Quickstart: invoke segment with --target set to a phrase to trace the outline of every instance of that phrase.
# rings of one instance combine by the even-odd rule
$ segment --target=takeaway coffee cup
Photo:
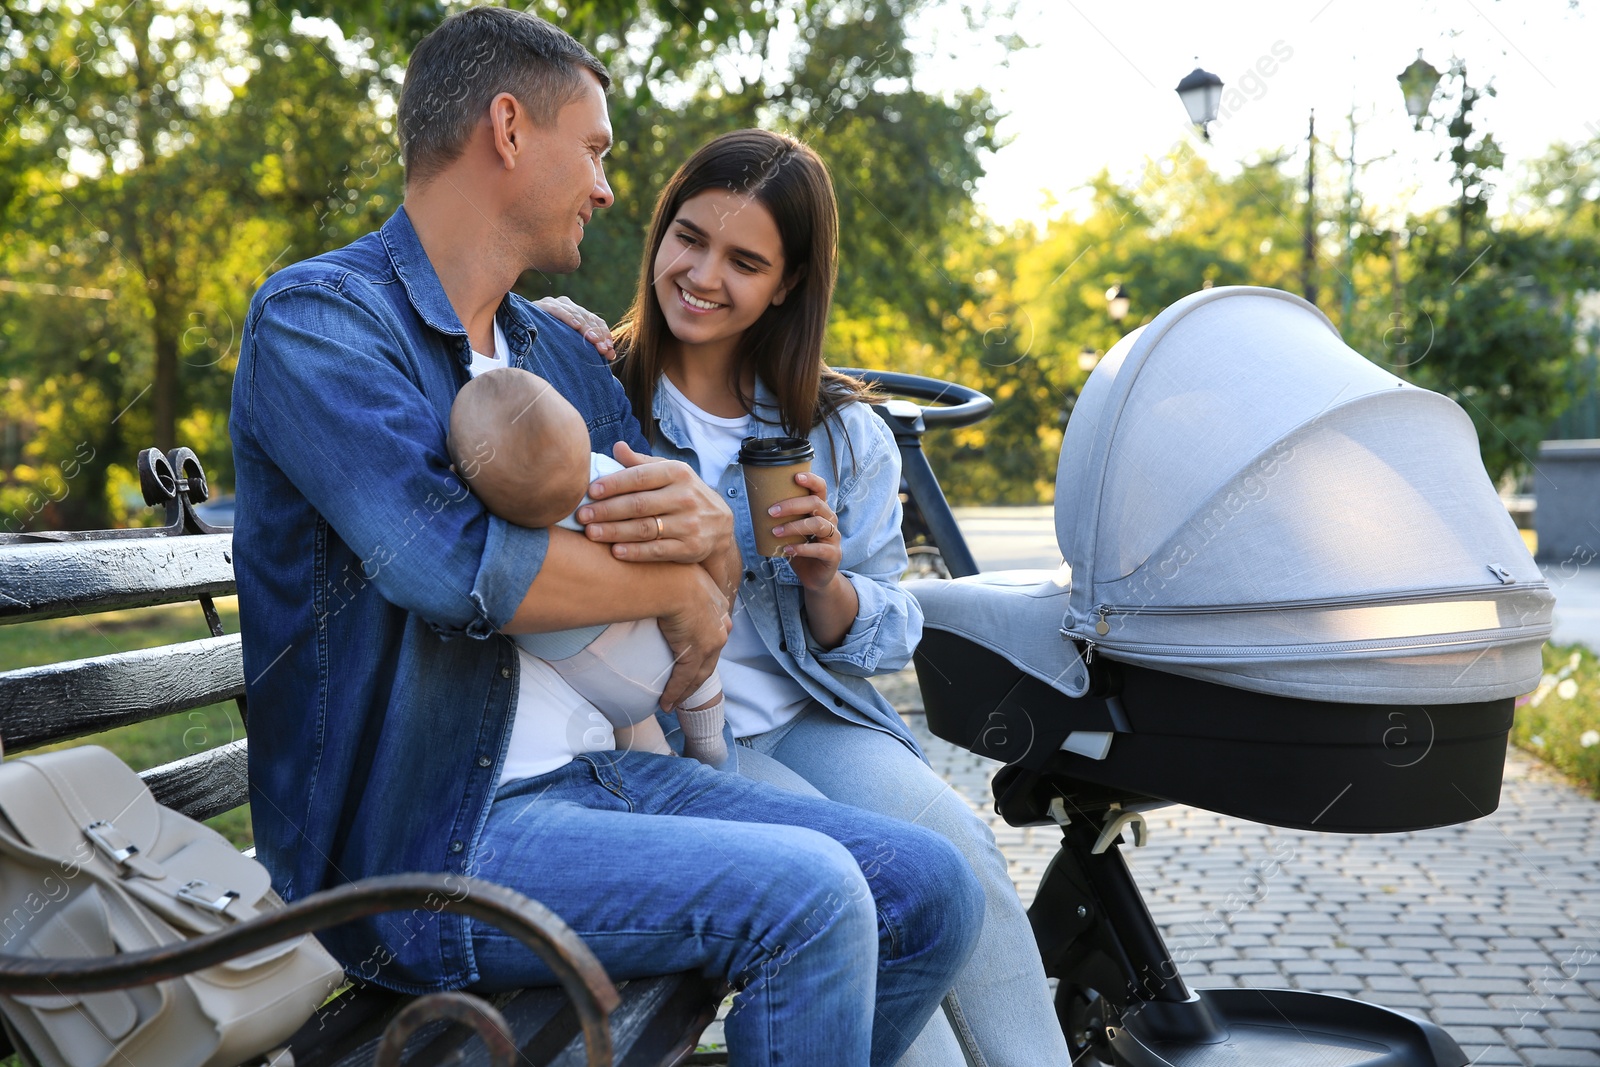
[[[802,544],[805,540],[804,535],[792,535],[782,538],[774,537],[770,529],[779,523],[768,514],[768,509],[780,501],[808,495],[810,491],[794,482],[795,474],[810,471],[814,450],[810,442],[803,438],[787,437],[760,438],[745,437],[739,452],[739,460],[742,465],[758,553],[765,557],[781,557],[783,546]]]

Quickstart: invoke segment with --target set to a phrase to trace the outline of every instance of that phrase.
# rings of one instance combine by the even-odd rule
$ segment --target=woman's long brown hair
[[[733,191],[761,203],[772,215],[781,237],[787,274],[796,281],[782,304],[770,306],[741,338],[735,358],[733,388],[758,419],[753,397],[743,396],[744,371],[751,367],[777,398],[778,420],[788,434],[804,437],[846,403],[874,396],[860,380],[831,370],[823,363],[822,348],[836,274],[838,214],[827,166],[812,149],[788,135],[753,129],[725,133],[702,146],[675,173],[656,202],[634,302],[617,331],[618,374],[642,427],[651,429],[653,395],[663,370],[667,326],[654,290],[654,261],[669,228],[685,201],[708,189]]]

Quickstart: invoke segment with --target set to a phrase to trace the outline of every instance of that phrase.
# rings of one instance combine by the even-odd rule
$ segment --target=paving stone
[[[1372,990],[1382,992],[1421,993],[1420,985],[1413,979],[1399,975],[1376,975],[1374,976],[1365,976],[1367,986]]]
[[[1542,1017],[1537,1015],[1527,1016],[1520,1012],[1505,1010],[1440,1007],[1431,1012],[1434,1021],[1447,1029],[1456,1024],[1502,1027],[1543,1027]]]
[[[1494,964],[1479,962],[1458,965],[1458,970],[1463,978],[1503,979],[1524,980],[1528,977],[1527,967],[1520,965]]]
[[[1431,993],[1462,993],[1527,995],[1529,991],[1527,983],[1519,980],[1511,979],[1486,979],[1423,977],[1419,979],[1424,991]]]
[[[1546,968],[1554,969],[1550,955],[1542,950],[1523,950],[1511,951],[1505,949],[1504,943],[1498,943],[1501,948],[1487,953],[1483,957],[1486,963],[1497,965],[1518,965],[1527,967]]]
[[[1416,949],[1422,951],[1448,950],[1454,947],[1451,941],[1441,935],[1429,935],[1397,934],[1389,938],[1389,943],[1398,948]]]
[[[1335,973],[1331,964],[1325,961],[1309,959],[1279,961],[1278,972],[1284,975],[1315,974],[1331,975]]]
[[[1443,1008],[1467,1008],[1488,1009],[1493,1007],[1483,995],[1470,993],[1428,993],[1434,1005]]]
[[[1401,1010],[1421,1018],[1426,1018],[1426,1010],[1432,1006],[1432,999],[1425,994],[1388,990],[1372,990],[1368,989],[1351,994],[1357,999],[1393,1010]]]
[[[1212,974],[1226,975],[1248,975],[1279,974],[1279,969],[1274,961],[1255,959],[1241,959],[1212,962],[1209,969]]]
[[[1292,987],[1315,992],[1332,993],[1353,993],[1361,991],[1365,985],[1359,977],[1328,974],[1330,975],[1301,975],[1293,976]]]
[[[1586,1049],[1526,1049],[1521,1051],[1529,1067],[1600,1067],[1600,1052]]]
[[[1431,954],[1420,949],[1392,947],[1379,947],[1366,950],[1369,959],[1393,962],[1399,964],[1431,962]]]
[[[1468,1059],[1468,1063],[1473,1067],[1505,1067],[1510,1064],[1519,1067],[1525,1067],[1526,1061],[1514,1051],[1503,1046],[1485,1046],[1467,1045],[1463,1043],[1462,1048]]]
[[[1370,976],[1377,975],[1398,976],[1402,974],[1399,965],[1391,962],[1367,959],[1348,960],[1344,959],[1336,959],[1332,961],[1335,972],[1359,976]]]
[[[1506,1046],[1500,1030],[1491,1027],[1462,1025],[1450,1027],[1450,1036],[1463,1046],[1469,1044]]]
[[[1311,949],[1311,955],[1315,958],[1330,961],[1361,961],[1366,959],[1359,950],[1342,947],[1328,947],[1330,948]]]

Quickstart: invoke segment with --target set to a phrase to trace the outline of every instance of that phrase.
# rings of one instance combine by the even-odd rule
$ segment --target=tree
[[[252,4],[246,17],[183,0],[143,6],[44,0],[37,12],[0,14],[0,103],[11,117],[0,140],[0,321],[0,425],[7,475],[0,487],[0,515],[18,526],[91,527],[129,519],[133,453],[150,442],[195,446],[219,486],[230,481],[226,418],[233,363],[249,297],[272,269],[342,244],[380,224],[404,192],[392,122],[404,61],[417,40],[450,9],[434,4]],[[709,0],[686,9],[670,0],[592,0],[564,6],[541,0],[533,5],[588,42],[616,74],[612,113],[620,144],[609,169],[621,202],[587,233],[585,271],[558,285],[614,319],[630,301],[646,218],[657,189],[691,149],[716,132],[757,122],[793,130],[817,145],[839,174],[847,262],[830,358],[844,365],[880,351],[867,326],[883,323],[898,340],[879,363],[911,362],[946,339],[953,312],[977,291],[944,267],[951,234],[972,223],[971,189],[996,116],[979,92],[944,100],[913,91],[903,28],[916,0],[783,0],[761,5]],[[801,30],[793,55],[772,55],[773,28],[790,18]],[[529,277],[526,292],[551,288],[549,279]]]
[[[1580,363],[1573,323],[1578,293],[1600,286],[1600,244],[1595,235],[1563,226],[1541,227],[1537,218],[1507,219],[1496,229],[1487,219],[1488,200],[1505,157],[1490,132],[1477,133],[1471,112],[1482,94],[1468,83],[1463,66],[1452,69],[1459,86],[1458,107],[1447,128],[1451,141],[1448,152],[1458,189],[1453,240],[1443,237],[1451,230],[1439,214],[1416,225],[1414,300],[1429,328],[1432,344],[1408,374],[1414,381],[1456,399],[1473,419],[1487,471],[1498,482],[1529,468],[1547,428],[1580,389]]]
[[[0,149],[19,163],[0,209],[11,223],[0,249],[0,273],[14,281],[6,294],[0,367],[23,388],[10,390],[9,424],[27,442],[9,488],[0,490],[0,512],[41,526],[100,527],[128,516],[133,453],[149,444],[184,443],[199,450],[215,483],[231,483],[226,416],[239,334],[250,295],[271,268],[346,241],[397,201],[398,166],[376,169],[378,191],[358,202],[350,167],[372,159],[381,127],[372,90],[377,68],[335,62],[326,41],[299,33],[246,35],[244,23],[202,8],[97,5],[80,12],[62,5],[47,7],[29,27],[37,36],[10,35],[1,85],[19,102]],[[94,455],[74,476],[70,497],[46,478],[66,456]]]

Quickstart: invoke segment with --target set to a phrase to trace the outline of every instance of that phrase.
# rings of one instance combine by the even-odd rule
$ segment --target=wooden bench
[[[727,991],[721,984],[692,973],[614,984],[578,937],[541,905],[499,886],[473,881],[468,892],[445,875],[419,874],[369,880],[315,894],[275,914],[181,946],[52,969],[44,974],[21,957],[0,955],[0,993],[74,993],[144,984],[220,962],[292,936],[383,911],[443,907],[494,923],[539,951],[563,981],[562,989],[527,990],[481,999],[457,993],[412,998],[356,982],[322,1008],[289,1043],[297,1067],[398,1063],[402,1043],[410,1052],[407,1065],[447,1063],[624,1064],[633,1067],[684,1062]],[[191,601],[197,602],[213,636],[168,646],[19,669],[0,674],[0,737],[8,754],[234,699],[246,716],[240,636],[225,634],[213,600],[234,593],[232,528],[209,526],[193,509],[209,495],[201,465],[191,451],[180,447],[166,456],[151,448],[138,456],[145,501],[165,509],[165,526],[150,529],[0,535],[0,625]],[[159,801],[196,819],[207,819],[247,803],[246,742],[242,738],[140,773]],[[498,1011],[514,1045],[490,1031],[474,1037]],[[0,1036],[0,1056],[12,1051]]]

